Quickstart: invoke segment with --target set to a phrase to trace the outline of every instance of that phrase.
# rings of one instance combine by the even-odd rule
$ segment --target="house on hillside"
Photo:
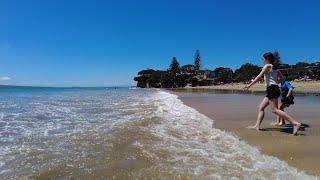
[[[278,66],[278,70],[283,74],[289,74],[289,73],[291,70],[290,65],[288,64],[279,64]]]
[[[319,78],[318,75],[319,77],[320,68],[320,64],[316,63],[311,63],[310,65],[305,67],[305,68],[309,73],[311,77],[309,77],[313,79],[317,79]]]
[[[278,66],[278,70],[283,74],[290,74],[298,67],[295,65],[283,64],[279,64]]]
[[[210,71],[208,75],[207,74],[207,79],[212,80],[214,80],[216,77],[216,72],[214,71]]]
[[[197,74],[197,77],[201,79],[215,78],[215,72],[207,69],[205,70],[199,70]]]
[[[319,78],[320,68],[320,61],[316,61],[315,63],[308,64],[310,63],[305,63],[305,61],[301,61],[294,65],[284,64],[282,64],[278,65],[278,68],[282,74],[294,75],[292,76],[300,79],[301,78],[305,78],[306,75],[310,76],[313,79]]]
[[[313,71],[311,72],[319,70],[320,66],[320,64],[314,63],[310,64],[311,65],[304,67],[309,71]]]
[[[181,67],[181,72],[182,74],[191,75],[195,73],[195,66],[191,64],[188,64]]]
[[[207,73],[209,71],[205,70],[199,70],[197,73],[197,78],[206,79]]]

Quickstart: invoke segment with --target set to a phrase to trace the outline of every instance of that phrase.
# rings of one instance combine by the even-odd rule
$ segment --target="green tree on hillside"
[[[179,63],[176,57],[173,57],[172,60],[171,65],[170,63],[169,71],[175,76],[181,73],[181,71]]]
[[[200,51],[198,50],[196,50],[194,60],[194,64],[196,73],[200,70],[201,66],[201,60]]]
[[[257,66],[250,63],[245,63],[247,64],[243,64],[240,68],[235,70],[234,77],[235,81],[240,82],[247,82],[251,80],[253,78],[258,75],[261,69],[261,68]]]
[[[168,71],[166,71],[166,72],[162,74],[160,81],[161,81],[161,86],[164,88],[173,88],[174,86],[174,78],[172,77],[172,73],[171,73]]]
[[[298,62],[297,64],[296,62],[296,67],[294,71],[291,76],[293,76],[297,78],[302,78],[306,75],[308,75],[308,71],[307,71],[306,67],[310,65],[309,63],[303,62]]]
[[[170,65],[168,71],[168,73],[165,77],[167,86],[166,84],[166,86],[174,88],[178,87],[177,83],[178,79],[177,77],[180,73],[181,75],[181,69],[178,61],[176,57],[174,57],[173,56],[172,61]]]
[[[231,83],[233,80],[233,71],[229,68],[219,67],[215,69],[214,72],[216,75],[215,81],[218,83]]]
[[[147,69],[139,72],[138,73],[139,76],[135,77],[134,80],[137,81],[137,87],[145,88],[150,87],[154,87],[158,88],[161,87],[161,83],[160,81],[162,74],[166,73],[163,71],[156,71],[152,69]]]

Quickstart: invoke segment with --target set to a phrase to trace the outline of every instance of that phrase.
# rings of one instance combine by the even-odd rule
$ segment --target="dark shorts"
[[[294,104],[294,100],[293,102],[294,98],[293,96],[288,96],[290,97],[283,97],[281,98],[281,102],[286,105],[290,105]]]
[[[275,99],[279,98],[281,93],[280,90],[279,86],[277,85],[272,85],[266,88],[268,89],[266,90],[267,94],[266,97],[269,99]]]

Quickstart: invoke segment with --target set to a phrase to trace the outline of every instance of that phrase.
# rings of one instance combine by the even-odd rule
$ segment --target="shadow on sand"
[[[291,134],[293,133],[293,128],[291,124],[286,124],[286,125],[278,127],[266,128],[261,129],[261,131],[277,131],[286,133]],[[304,134],[300,134],[299,132],[304,131],[306,131],[306,127],[307,128],[311,127],[307,124],[302,123],[302,124],[297,135],[306,135]]]

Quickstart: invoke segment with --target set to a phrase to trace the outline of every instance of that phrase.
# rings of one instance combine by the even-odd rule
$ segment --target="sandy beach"
[[[292,83],[295,87],[295,93],[304,94],[315,94],[320,95],[320,81],[308,81],[306,82],[292,82]],[[226,84],[222,85],[210,86],[186,87],[185,89],[208,90],[215,90],[234,91],[239,92],[244,91],[243,89],[245,85],[241,83],[236,83],[232,84]],[[250,89],[251,92],[265,92],[265,84],[263,83],[258,83],[253,86]]]
[[[255,124],[257,113],[257,108],[264,95],[260,94],[245,94],[223,93],[212,90],[203,91],[203,89],[189,89],[187,90],[178,90],[174,91],[185,104],[192,107],[214,120],[213,127],[228,131],[236,135],[245,141],[261,150],[262,153],[273,156],[285,161],[290,165],[306,172],[311,175],[320,175],[320,146],[320,121],[319,117],[320,101],[320,96],[312,95],[305,96],[301,95],[295,97],[296,104],[287,111],[291,115],[299,121],[305,124],[297,136],[291,136],[292,129],[289,125],[285,127],[274,127],[269,124],[275,120],[275,116],[269,112],[269,108],[267,108],[265,119],[262,125],[263,131],[258,132],[254,130],[250,130],[245,127]]]

